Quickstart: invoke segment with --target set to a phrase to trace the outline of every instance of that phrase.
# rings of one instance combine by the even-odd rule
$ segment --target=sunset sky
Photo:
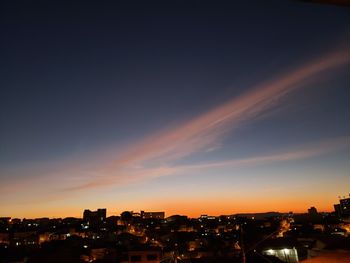
[[[71,3],[45,1],[33,3],[29,1],[0,3],[0,58],[0,216],[23,217],[51,217],[82,216],[83,209],[107,208],[109,216],[126,210],[166,211],[166,215],[183,214],[196,217],[202,214],[218,215],[245,212],[289,211],[304,212],[312,205],[321,211],[331,211],[339,196],[348,196],[350,188],[350,19],[348,7],[313,4],[287,0],[257,1],[218,1],[216,5],[207,1],[132,1],[84,1]]]

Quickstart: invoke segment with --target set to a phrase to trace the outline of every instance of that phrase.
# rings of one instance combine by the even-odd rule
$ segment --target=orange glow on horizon
[[[85,208],[94,209],[98,207],[106,207],[109,211],[140,210],[166,211],[167,214],[185,214],[191,217],[207,214],[215,215],[254,212],[283,211],[305,212],[311,206],[315,206],[321,211],[331,211],[334,192],[340,190],[334,188],[326,197],[324,192],[329,189],[326,182],[319,182],[319,191],[310,196],[309,188],[302,188],[296,183],[296,191],[285,193],[288,187],[279,187],[272,192],[257,184],[245,190],[234,185],[224,193],[218,188],[210,194],[203,190],[199,194],[194,188],[188,196],[169,196],[165,193],[149,197],[148,193],[138,194],[142,187],[141,183],[151,179],[167,177],[191,172],[195,169],[209,169],[227,165],[253,165],[265,163],[292,161],[313,157],[350,146],[349,136],[322,141],[314,147],[295,150],[288,149],[276,154],[264,154],[238,159],[213,162],[183,164],[175,163],[197,152],[204,152],[223,140],[225,132],[240,126],[244,122],[253,120],[272,107],[287,94],[304,86],[312,81],[318,80],[320,74],[350,62],[350,50],[345,50],[340,52],[333,52],[309,63],[305,63],[296,69],[285,74],[276,76],[271,81],[263,83],[243,94],[177,126],[144,137],[125,148],[119,155],[108,152],[109,159],[102,161],[97,156],[89,162],[82,158],[81,163],[60,163],[57,167],[37,172],[36,168],[21,171],[25,176],[12,180],[11,176],[0,187],[1,193],[12,202],[6,201],[6,211],[13,217],[49,217],[80,216]],[[135,198],[131,202],[126,194],[121,207],[119,202],[111,203],[112,198],[102,199],[97,189],[122,191],[137,184],[140,188],[130,190]],[[286,178],[278,178],[279,186],[284,186]],[[310,180],[306,178],[303,184],[307,186]],[[94,168],[83,166],[87,162]],[[200,195],[202,198],[192,198]],[[181,185],[177,191],[181,192]],[[108,200],[104,204],[102,200]]]
[[[211,216],[229,215],[243,213],[257,213],[274,212],[287,213],[291,211],[294,213],[307,213],[307,209],[314,205],[317,208],[319,212],[333,212],[333,204],[316,203],[312,203],[300,200],[284,200],[280,199],[278,200],[263,201],[259,200],[247,200],[244,202],[237,200],[235,204],[231,199],[225,202],[220,202],[213,200],[195,200],[187,203],[183,200],[170,202],[166,205],[161,203],[157,204],[137,207],[135,205],[118,210],[115,206],[110,205],[94,207],[86,206],[81,208],[72,208],[70,209],[57,207],[47,212],[31,210],[18,212],[13,214],[2,214],[1,216],[8,216],[14,218],[40,218],[42,217],[57,218],[73,217],[82,218],[83,210],[86,209],[95,210],[98,208],[107,208],[107,216],[119,215],[124,211],[132,211],[139,212],[140,210],[149,211],[165,211],[167,217],[176,214],[188,216],[192,218],[196,218],[203,214],[213,215]]]

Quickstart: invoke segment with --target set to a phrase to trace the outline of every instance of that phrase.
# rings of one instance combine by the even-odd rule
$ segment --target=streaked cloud
[[[68,188],[68,190],[79,190],[95,188],[101,186],[123,185],[129,183],[137,182],[148,179],[179,174],[190,174],[196,170],[207,169],[229,168],[232,169],[239,167],[245,167],[263,165],[308,159],[332,153],[343,150],[350,149],[350,136],[345,136],[326,140],[325,140],[292,150],[279,152],[273,154],[269,154],[238,159],[224,160],[225,161],[199,163],[188,165],[174,165],[154,167],[135,167],[127,169],[125,171],[118,173],[112,171],[108,174],[104,174],[99,181]]]
[[[239,159],[208,163],[200,163],[188,165],[174,165],[177,161],[194,154],[201,152],[209,153],[219,148],[228,133],[233,131],[244,123],[251,121],[282,103],[284,98],[292,92],[305,87],[318,80],[320,76],[334,69],[350,62],[350,50],[345,50],[331,53],[311,62],[305,64],[294,70],[281,75],[250,89],[245,93],[202,114],[197,117],[176,126],[155,133],[127,147],[111,162],[104,163],[101,157],[87,170],[84,164],[70,164],[52,173],[48,180],[55,181],[51,178],[58,178],[55,192],[63,189],[67,192],[71,192],[89,189],[128,184],[162,176],[167,176],[186,172],[195,169],[207,169],[221,167],[231,167],[263,164],[308,158],[336,151],[349,146],[349,137],[343,137],[317,143],[313,145],[306,146],[298,150],[289,150],[278,153]],[[26,189],[27,183],[17,182],[14,188],[19,189],[18,184]],[[93,159],[87,162],[92,163]],[[109,151],[109,155],[114,154]]]
[[[163,162],[175,160],[201,150],[210,149],[221,141],[226,132],[235,128],[245,121],[250,120],[279,103],[281,99],[289,93],[295,90],[303,87],[307,84],[318,79],[326,71],[350,62],[350,50],[330,54],[310,63],[308,63],[293,71],[285,74],[251,89],[246,93],[223,104],[189,121],[165,131],[155,134],[132,146],[112,164],[111,169],[118,169],[126,165],[134,166],[154,162]]]
[[[301,149],[297,150],[293,150],[260,156],[257,156],[248,158],[228,160],[217,162],[213,162],[197,164],[190,165],[179,167],[177,168],[186,169],[203,169],[223,167],[233,167],[255,165],[267,164],[277,162],[284,162],[289,161],[306,159],[332,153],[338,151],[350,148],[350,136],[341,137],[325,140],[318,143],[311,144]]]
[[[220,105],[197,117],[179,125],[163,131],[157,132],[124,150],[122,154],[111,164],[104,166],[99,172],[102,176],[96,179],[86,178],[91,181],[71,189],[88,188],[101,185],[104,181],[113,184],[141,180],[154,177],[171,174],[179,170],[179,167],[174,168],[172,163],[192,154],[200,152],[209,152],[218,146],[224,139],[226,134],[232,131],[243,123],[254,119],[280,103],[290,93],[318,80],[320,76],[338,67],[350,62],[350,50],[344,50],[331,53],[313,61],[305,64],[294,70],[286,73],[252,88],[247,92],[227,102]],[[277,158],[282,161],[286,159],[297,159],[303,156],[316,155],[319,149],[315,152],[291,152],[283,155],[258,157],[251,159],[227,161],[233,163],[245,163],[274,160]],[[203,164],[211,167],[220,164]]]

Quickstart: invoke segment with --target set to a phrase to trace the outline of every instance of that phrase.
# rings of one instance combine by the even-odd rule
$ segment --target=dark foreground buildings
[[[255,214],[243,214],[216,216],[204,215],[198,218],[191,218],[181,215],[166,217],[164,212],[145,212],[135,213],[131,211],[125,211],[120,216],[116,215],[107,217],[107,209],[99,209],[95,211],[85,210],[82,218],[51,219],[47,218],[30,219],[0,218],[0,263],[7,263],[23,262],[32,263],[50,262],[81,263],[85,262],[136,263],[162,263],[175,262],[208,263],[215,262],[226,263],[243,262],[244,258],[246,263],[275,262],[296,263],[306,259],[318,257],[328,252],[338,253],[340,251],[350,251],[350,224],[343,220],[343,216],[347,214],[348,199],[340,199],[341,213],[320,213],[313,207],[303,214],[283,214],[275,212]]]

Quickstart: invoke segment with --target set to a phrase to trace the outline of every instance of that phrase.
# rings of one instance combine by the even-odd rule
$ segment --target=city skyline
[[[205,1],[201,4],[115,4],[96,6],[92,3],[58,4],[54,8],[44,4],[37,6],[6,4],[0,23],[4,40],[2,46],[0,115],[1,126],[0,143],[0,215],[23,218],[81,216],[82,209],[104,207],[115,215],[128,210],[165,211],[167,215],[180,214],[196,217],[202,214],[219,215],[276,211],[301,213],[313,206],[320,211],[332,211],[338,196],[348,196],[350,183],[350,124],[349,120],[350,78],[350,20],[347,7],[309,4],[301,1],[270,1],[267,5],[254,1],[247,3],[212,5]]]
[[[102,211],[104,218],[113,217],[120,217],[124,213],[130,213],[132,217],[139,218],[139,217],[144,218],[153,219],[151,218],[159,219],[163,219],[170,218],[176,216],[184,216],[191,219],[205,218],[209,217],[209,218],[213,217],[217,218],[222,217],[233,217],[255,219],[261,218],[278,217],[279,214],[281,217],[288,216],[304,216],[313,213],[309,211],[315,211],[316,214],[327,216],[338,216],[338,212],[335,208],[335,206],[339,206],[339,204],[333,204],[332,211],[319,211],[316,207],[312,206],[305,209],[303,211],[294,213],[293,211],[277,211],[272,210],[270,211],[248,212],[241,212],[222,214],[215,214],[199,213],[198,216],[190,216],[184,213],[168,213],[163,210],[153,211],[141,209],[133,210],[123,210],[125,211],[115,209],[111,211],[104,207],[90,207],[81,209],[79,215],[51,216],[47,215],[38,217],[29,217],[13,216],[9,215],[0,217],[1,219],[10,221],[13,220],[36,220],[45,218],[52,219],[64,219],[71,218],[82,219],[86,217],[86,213],[90,213],[94,216]],[[338,201],[342,200],[349,203],[350,197],[350,193],[349,196],[339,196]],[[145,217],[143,217],[143,214],[148,215]],[[154,213],[155,217],[150,216]]]

